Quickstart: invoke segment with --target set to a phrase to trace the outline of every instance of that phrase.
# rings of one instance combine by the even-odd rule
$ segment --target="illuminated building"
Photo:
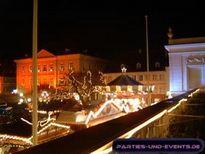
[[[38,60],[38,80],[37,82],[38,86],[47,88],[50,87],[56,88],[56,86],[60,85],[63,78],[70,70],[75,70],[75,72],[81,72],[81,73],[89,71],[87,70],[94,71],[99,71],[99,70],[103,71],[105,66],[107,65],[109,61],[99,58],[81,54],[73,54],[55,55],[43,49],[37,53]],[[30,92],[32,88],[32,58],[26,58],[22,59],[14,60],[15,61],[17,65],[16,84],[18,90],[25,92]]]
[[[167,98],[167,93],[169,90],[169,77],[168,60],[167,53],[162,54],[165,51],[153,51],[155,50],[150,51],[150,64],[149,62],[150,68],[148,72],[146,69],[146,59],[145,61],[146,53],[141,49],[137,50],[139,51],[133,51],[127,52],[120,57],[117,64],[114,68],[110,69],[104,73],[107,83],[111,82],[111,81],[116,79],[118,77],[123,74],[127,75],[133,79],[147,86],[148,85],[154,85],[154,90],[150,95],[151,100],[149,100],[153,103],[155,102],[159,102]],[[122,67],[126,66],[126,70],[122,70]],[[159,57],[160,52],[161,54]]]
[[[145,85],[148,85],[148,78],[149,80],[149,85],[154,85],[154,91],[152,91],[151,96],[151,102],[159,102],[165,99],[166,98],[166,94],[169,89],[168,84],[169,80],[168,77],[168,73],[167,69],[164,71],[150,71],[148,75],[148,73],[144,71],[140,72],[126,72],[126,75],[130,76],[133,79],[140,82],[141,83]],[[105,73],[106,78],[107,82],[109,82],[115,79],[121,75],[123,73],[121,72],[117,73]]]
[[[165,45],[166,50],[169,52],[169,77],[170,91],[173,95],[177,95],[195,88],[197,88],[205,85],[205,37],[198,37],[194,38],[169,39],[168,45]]]
[[[198,88],[205,85],[205,37],[188,38],[174,39],[171,36],[168,42],[168,45],[163,46],[168,52],[169,62],[168,66],[163,70],[157,70],[157,66],[161,63],[157,62],[151,64],[152,67],[156,67],[156,70],[150,71],[149,72],[143,71],[138,71],[135,67],[135,70],[128,67],[126,74],[145,85],[148,84],[155,85],[154,90],[151,95],[153,102],[157,101],[157,102],[169,97],[168,95],[172,96],[177,95],[195,88]],[[117,72],[111,72],[104,74],[106,75],[107,83],[113,80],[123,73],[119,71]],[[143,63],[138,62],[136,65],[137,68],[140,68]]]

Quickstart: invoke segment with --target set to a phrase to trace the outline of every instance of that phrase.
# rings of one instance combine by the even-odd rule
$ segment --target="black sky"
[[[141,48],[145,49],[146,45],[145,38],[145,15],[148,15],[149,37],[149,49],[156,51],[163,51],[168,39],[166,34],[169,26],[171,26],[175,35],[174,38],[195,37],[205,36],[205,25],[204,4],[199,2],[195,3],[191,1],[186,1],[184,5],[169,1],[161,3],[162,2],[137,1],[117,0],[101,1],[99,0],[95,1],[75,0],[71,1],[67,0],[39,0],[39,16],[38,20],[39,24],[38,28],[39,32],[38,37],[38,46],[39,50],[43,48],[48,50],[54,53],[58,53],[66,48],[70,49],[73,52],[86,50],[91,54],[112,58],[117,53],[132,51],[134,52]],[[5,0],[1,2],[0,11],[0,32],[1,36],[0,55],[3,58],[19,58],[26,54],[32,54],[32,18],[33,0]]]

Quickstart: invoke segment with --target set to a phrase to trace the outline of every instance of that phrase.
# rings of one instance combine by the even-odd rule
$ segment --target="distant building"
[[[167,91],[169,90],[169,86],[168,82],[169,80],[168,67],[166,70],[160,71],[152,71],[148,72],[144,71],[140,72],[126,72],[125,74],[129,76],[137,81],[138,81],[145,85],[154,85],[154,90],[151,94],[151,103],[158,102],[162,101],[162,100],[166,99],[167,95]],[[119,73],[105,73],[107,83],[115,79],[123,73],[121,72],[117,72]]]
[[[194,38],[169,39],[168,45],[165,45],[166,50],[169,52],[169,77],[170,91],[173,95],[177,95],[195,88],[197,88],[205,85],[205,37],[196,37]]]
[[[115,64],[106,69],[106,73],[104,73],[106,77],[107,82],[109,82],[115,79],[123,73],[124,73],[129,76],[145,85],[153,85],[155,86],[154,91],[150,94],[151,96],[151,103],[158,102],[159,102],[167,98],[167,93],[169,90],[169,75],[168,62],[168,58],[167,51],[150,51],[150,55],[149,62],[150,62],[149,71],[146,70],[146,52],[141,49],[137,50],[139,51],[131,52],[127,52],[125,53],[117,59]],[[124,69],[121,68],[124,67]]]
[[[56,86],[60,85],[63,77],[65,76],[65,74],[72,70],[75,70],[75,72],[81,72],[81,73],[89,71],[87,70],[94,71],[103,71],[106,65],[110,64],[107,60],[95,57],[82,54],[69,54],[67,53],[63,55],[55,55],[43,49],[37,53],[38,65],[38,71],[37,75],[38,79],[37,84],[42,87],[51,87],[56,88]],[[17,89],[26,92],[30,92],[32,88],[32,58],[26,58],[22,59],[14,60],[16,62],[17,66],[16,83]]]
[[[16,86],[16,67],[15,63],[12,60],[2,59],[0,61],[0,93],[11,93],[14,88],[15,90]]]

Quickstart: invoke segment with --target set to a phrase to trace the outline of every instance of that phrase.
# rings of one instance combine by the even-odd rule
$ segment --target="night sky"
[[[135,52],[141,49],[145,51],[146,46],[145,15],[148,15],[149,37],[149,50],[155,52],[160,55],[164,53],[164,47],[167,43],[168,39],[167,35],[168,27],[173,27],[174,38],[196,37],[205,36],[205,23],[204,4],[199,2],[195,3],[188,1],[183,5],[169,1],[163,3],[154,1],[155,2],[145,1],[141,2],[138,0],[113,0],[103,1],[99,0],[91,1],[75,0],[71,1],[67,0],[39,0],[38,32],[38,50],[45,49],[56,54],[62,53],[65,49],[69,49],[71,53],[79,52],[102,57],[112,58],[121,53],[131,52]],[[13,58],[11,59],[22,58],[25,54],[32,55],[32,18],[33,0],[6,0],[1,1],[0,10],[0,34],[1,38],[0,53],[1,58]]]

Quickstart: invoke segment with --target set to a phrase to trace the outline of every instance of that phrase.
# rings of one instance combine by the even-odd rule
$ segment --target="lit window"
[[[42,71],[40,69],[40,65],[38,65],[38,72]]]
[[[64,64],[62,62],[59,67],[59,70],[62,71],[64,70]]]
[[[127,91],[132,92],[133,92],[132,87],[133,86],[127,86]]]
[[[74,69],[74,65],[71,61],[71,63],[69,63],[69,69],[72,70]]]
[[[116,86],[116,90],[117,92],[121,92],[121,86]]]
[[[50,64],[50,68],[49,69],[51,73],[53,70],[53,64]]]

